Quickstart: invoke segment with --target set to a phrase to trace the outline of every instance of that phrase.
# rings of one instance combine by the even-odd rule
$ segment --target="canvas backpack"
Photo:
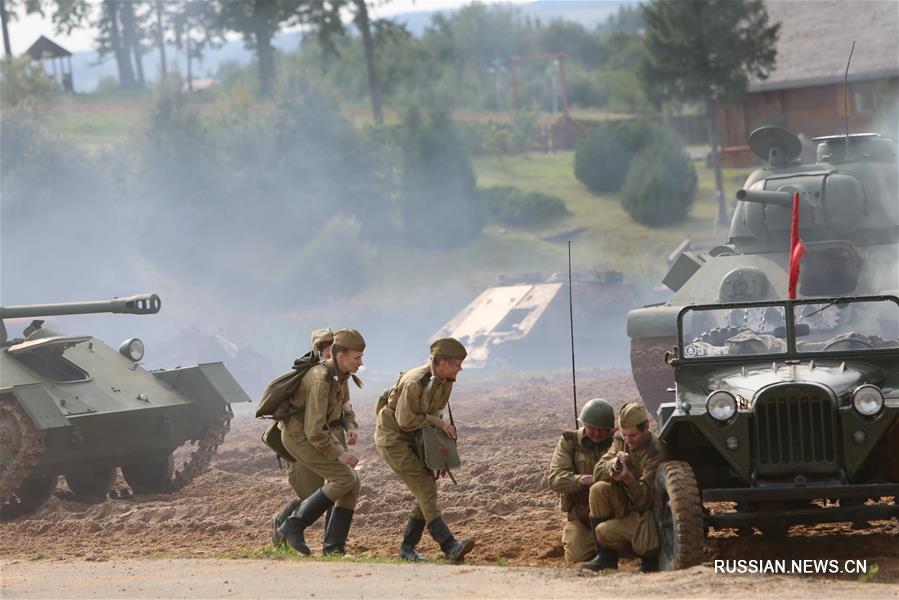
[[[311,351],[295,360],[291,371],[273,380],[264,391],[257,407],[255,414],[256,418],[269,418],[279,421],[286,421],[294,414],[302,410],[290,404],[290,400],[295,394],[304,375],[314,366],[320,364],[320,357],[315,353]]]

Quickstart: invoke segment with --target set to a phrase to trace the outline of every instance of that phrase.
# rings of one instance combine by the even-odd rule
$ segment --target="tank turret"
[[[74,497],[94,501],[108,496],[119,470],[133,493],[155,493],[178,490],[205,470],[228,430],[232,414],[230,404],[250,400],[221,362],[149,372],[140,366],[144,343],[133,337],[116,349],[89,335],[71,336],[42,327],[43,321],[36,319],[26,328],[21,338],[7,340],[4,328],[0,353],[0,505],[4,518],[35,510],[53,493],[62,474]],[[147,315],[158,313],[162,302],[157,294],[143,294],[103,301],[0,307],[0,326],[4,319],[103,313]],[[178,471],[174,468],[173,451],[186,442],[196,442],[196,448]]]
[[[787,130],[766,126],[749,135],[749,145],[755,155],[768,164],[752,173],[736,195],[737,203],[726,243],[707,252],[684,252],[676,259],[663,281],[674,293],[666,304],[631,311],[628,316],[632,371],[643,401],[651,411],[670,398],[666,390],[673,385],[673,373],[663,356],[675,343],[677,313],[684,305],[782,299],[786,297],[793,195],[800,194],[800,235],[808,251],[802,261],[798,290],[799,298],[875,294],[899,289],[899,213],[897,153],[895,140],[872,133],[817,137],[817,163],[804,166],[798,159],[802,147],[798,138]]]

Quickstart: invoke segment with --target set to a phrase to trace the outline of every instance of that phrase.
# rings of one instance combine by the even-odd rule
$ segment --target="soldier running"
[[[326,524],[324,554],[344,554],[347,539],[360,489],[360,480],[354,469],[358,460],[337,437],[336,429],[342,427],[341,417],[343,405],[349,401],[348,380],[361,367],[365,342],[360,333],[353,329],[341,329],[334,333],[331,358],[313,367],[305,374],[291,403],[298,411],[287,421],[280,424],[283,445],[298,463],[323,479],[324,485],[307,497],[297,509],[281,524],[278,531],[297,552],[307,555],[311,553],[305,541],[304,530],[329,509],[333,507],[332,515]]]
[[[658,569],[658,536],[652,511],[655,473],[658,467],[665,459],[666,447],[649,428],[649,418],[645,407],[639,403],[627,403],[619,411],[619,433],[615,435],[611,447],[595,466],[594,473],[595,482],[589,492],[590,521],[595,534],[596,558],[582,566],[592,570],[617,569],[619,551],[631,549],[642,558],[640,572],[650,572]]]
[[[303,500],[307,498],[324,485],[323,478],[298,462],[288,462],[287,470],[288,474],[288,481],[297,496],[285,505],[281,511],[272,517],[272,543],[277,548],[285,539],[278,530],[285,520],[299,507]],[[357,442],[357,432],[358,426],[351,402],[347,399],[342,408],[342,423],[334,427],[332,431],[339,442],[344,446],[353,445]],[[334,338],[334,334],[331,328],[321,328],[313,331],[311,335],[312,351],[320,360],[324,361],[332,358],[331,350]],[[331,509],[325,514],[325,524],[330,517]]]
[[[450,439],[456,437],[455,428],[443,419],[442,412],[446,408],[455,379],[467,354],[465,347],[454,338],[441,338],[430,346],[431,359],[428,363],[404,373],[390,392],[386,405],[379,410],[374,438],[379,454],[415,496],[414,506],[409,518],[400,550],[400,558],[412,561],[422,560],[415,549],[426,527],[450,562],[460,562],[475,545],[474,539],[456,540],[443,519],[437,503],[437,487],[434,475],[420,460],[415,451],[415,438],[426,425],[442,429]]]
[[[580,413],[579,420],[583,426],[575,431],[564,431],[557,444],[550,465],[548,479],[551,489],[560,495],[560,510],[567,515],[567,521],[563,529],[562,538],[566,560],[571,563],[589,561],[595,557],[595,543],[589,518],[589,491],[594,481],[593,473],[595,465],[610,447],[615,426],[615,414],[612,405],[604,399],[596,398],[585,403]]]

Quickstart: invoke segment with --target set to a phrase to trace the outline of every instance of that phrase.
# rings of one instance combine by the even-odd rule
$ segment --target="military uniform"
[[[323,486],[324,479],[298,461],[288,463],[288,481],[300,500],[304,499]],[[342,406],[342,422],[330,430],[343,448],[348,448],[346,441],[346,432],[356,430],[358,427],[352,405],[349,401]]]
[[[343,360],[339,350],[334,357],[310,368],[303,377],[291,403],[294,414],[285,422],[279,423],[283,445],[301,466],[323,479],[324,484],[308,496],[277,530],[295,550],[306,555],[311,554],[304,537],[304,530],[333,506],[333,511],[326,524],[325,541],[325,553],[344,553],[346,541],[361,487],[358,475],[352,467],[337,460],[348,450],[337,430],[343,431],[342,413],[344,404],[349,402],[348,379],[355,375],[340,372],[336,366],[341,359],[353,369],[360,364],[365,342],[357,330],[343,329],[334,333],[334,348],[342,348],[346,353]]]
[[[299,411],[287,421],[279,424],[284,446],[297,460],[294,473],[308,471],[309,475],[297,475],[294,489],[305,498],[317,489],[304,489],[302,485],[311,485],[316,477],[327,482],[319,488],[337,505],[351,510],[355,508],[360,486],[359,478],[353,468],[337,462],[337,458],[346,451],[345,438],[342,422],[342,408],[344,403],[349,401],[348,378],[341,379],[337,374],[332,359],[311,368],[304,376],[291,403],[294,409]]]
[[[402,374],[388,396],[387,404],[378,411],[374,440],[379,454],[409,489],[415,498],[400,551],[400,557],[409,560],[421,560],[414,549],[426,527],[451,561],[460,561],[474,545],[474,540],[457,541],[443,521],[437,499],[437,486],[435,476],[421,461],[416,452],[416,436],[421,434],[422,427],[431,426],[443,429],[447,425],[443,418],[443,411],[447,406],[454,382],[434,376],[438,358],[463,361],[467,353],[463,345],[453,338],[442,338],[431,345],[432,361]]]
[[[611,435],[598,444],[593,443],[583,427],[575,431],[564,432],[557,443],[550,465],[548,480],[551,489],[560,494],[560,510],[568,516],[562,536],[566,559],[570,562],[581,562],[589,560],[595,555],[593,534],[589,525],[589,507],[588,502],[589,486],[582,485],[579,480],[580,475],[593,474],[596,463],[609,447],[611,442]]]

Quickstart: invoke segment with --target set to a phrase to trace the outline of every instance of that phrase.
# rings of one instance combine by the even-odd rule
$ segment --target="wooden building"
[[[752,80],[741,105],[719,108],[718,121],[723,164],[729,166],[749,165],[753,159],[746,144],[748,134],[761,125],[776,125],[789,129],[804,139],[846,132],[846,106],[843,81],[852,42],[856,43],[848,75],[848,119],[851,132],[874,131],[892,137],[897,136],[897,99],[899,95],[899,3],[894,0],[869,0],[864,2],[823,0],[768,0],[766,4],[771,20],[781,24],[776,67],[767,80]]]
[[[61,86],[68,93],[74,93],[71,58],[72,53],[46,37],[42,35],[26,50],[26,54],[30,56],[32,60],[42,62],[46,71],[48,61],[50,65],[48,72]]]

